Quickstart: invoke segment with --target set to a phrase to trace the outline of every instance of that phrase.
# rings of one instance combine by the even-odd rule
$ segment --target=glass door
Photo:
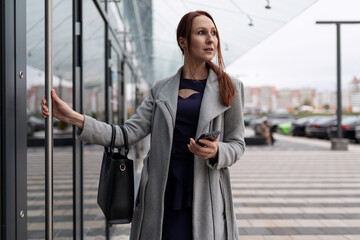
[[[28,239],[45,239],[45,149],[44,145],[45,131],[45,122],[41,115],[40,101],[45,94],[45,70],[44,19],[44,2],[35,0],[26,0],[27,64],[27,141],[28,145],[27,152],[27,190],[28,200],[27,204],[28,210]],[[53,159],[53,191],[54,239],[73,239],[73,215],[72,162],[73,158],[72,145],[72,130],[71,126],[54,118],[53,134],[54,138]],[[59,97],[72,107],[72,88],[72,1],[53,0],[53,87]]]

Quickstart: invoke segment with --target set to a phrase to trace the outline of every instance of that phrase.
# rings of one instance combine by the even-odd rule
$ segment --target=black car
[[[355,129],[355,135],[356,141],[360,143],[360,121],[356,124]]]
[[[327,131],[328,127],[336,121],[336,117],[334,116],[323,116],[325,117],[318,118],[308,123],[305,128],[305,133],[307,137],[314,137],[323,138],[327,139],[328,137]]]
[[[290,133],[293,136],[304,136],[306,135],[305,130],[305,128],[308,123],[317,119],[321,117],[319,116],[308,116],[310,117],[306,117],[300,118],[294,121],[291,126]]]
[[[27,136],[33,136],[34,134],[35,128],[35,124],[33,122],[27,121]]]
[[[341,123],[342,127],[343,138],[347,138],[349,139],[356,140],[355,133],[355,128],[357,124],[360,120],[359,116],[343,116],[342,119]],[[337,138],[337,120],[335,120],[335,122],[328,127],[328,131],[327,131],[329,139],[330,138]]]
[[[29,116],[28,121],[29,122],[34,126],[34,131],[38,131],[45,130],[45,119],[40,119],[33,116]]]
[[[259,118],[259,116],[255,115],[245,115],[244,118],[244,122],[245,126],[250,126],[250,123],[251,121]]]

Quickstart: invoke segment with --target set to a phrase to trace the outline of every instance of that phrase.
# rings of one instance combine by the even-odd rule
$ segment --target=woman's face
[[[191,33],[190,38],[191,44],[190,48],[191,54],[191,59],[196,63],[211,61],[215,55],[217,50],[218,43],[218,39],[216,35],[216,29],[211,19],[203,15],[195,17],[193,21]]]

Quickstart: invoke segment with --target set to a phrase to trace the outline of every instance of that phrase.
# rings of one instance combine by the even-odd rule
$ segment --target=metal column
[[[53,87],[52,84],[52,18],[52,12],[53,0],[45,0],[45,95],[49,112],[49,116],[46,120],[45,133],[45,216],[45,222],[46,240],[53,240],[53,125],[52,104],[51,91]]]
[[[317,24],[336,24],[337,36],[337,138],[335,138],[331,139],[331,149],[334,150],[347,150],[348,148],[348,139],[343,139],[342,124],[342,110],[341,95],[342,91],[341,86],[341,41],[340,43],[341,35],[340,30],[341,24],[360,24],[360,21],[316,21]]]
[[[337,138],[340,139],[343,137],[342,130],[342,103],[341,101],[342,99],[341,94],[342,96],[341,81],[341,47],[340,28],[340,24],[338,23],[336,24],[337,34],[337,92]]]

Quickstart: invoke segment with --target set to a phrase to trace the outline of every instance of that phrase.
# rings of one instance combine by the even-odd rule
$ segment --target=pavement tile
[[[273,235],[292,235],[296,234],[295,235],[299,234],[299,230],[298,232],[296,228],[270,228],[269,230],[271,231]]]
[[[292,240],[290,236],[282,235],[275,236],[275,235],[273,236],[264,236],[264,239],[267,240]]]
[[[349,240],[344,236],[336,236],[322,235],[318,235],[318,238],[322,240]]]
[[[241,236],[240,239],[243,240],[264,240],[264,236]]]
[[[240,239],[247,240],[360,240],[360,166],[360,161],[357,160],[360,152],[360,145],[351,146],[347,152],[332,152],[328,141],[303,138],[295,138],[279,135],[275,135],[278,140],[274,146],[260,147],[248,147],[244,156],[230,169],[235,208],[240,235]],[[85,147],[84,184],[84,225],[85,239],[94,240],[105,239],[104,218],[96,202],[98,180],[102,147],[96,148],[94,152],[91,147]],[[72,215],[71,154],[62,151],[55,154],[56,158],[54,187],[55,187],[54,199],[56,204],[54,209],[56,239],[70,239],[72,235]],[[28,224],[29,236],[31,240],[44,238],[44,202],[43,152],[33,151],[30,148],[28,170]],[[112,239],[121,240],[129,239],[130,225],[120,225],[111,228]]]
[[[344,237],[348,240],[359,240],[360,239],[360,235],[344,235]]]
[[[319,240],[319,238],[315,235],[292,235],[291,238],[293,240]]]

